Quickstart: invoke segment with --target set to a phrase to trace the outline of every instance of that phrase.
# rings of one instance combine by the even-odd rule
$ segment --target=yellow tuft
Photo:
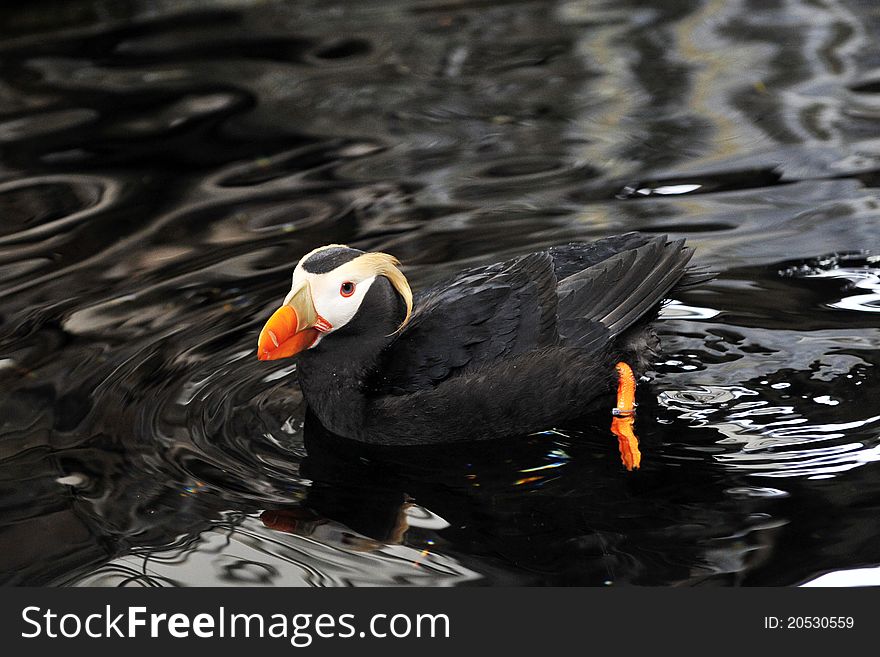
[[[374,275],[381,275],[387,278],[394,288],[402,297],[406,306],[406,314],[402,322],[395,332],[401,331],[407,324],[411,318],[413,302],[413,295],[407,279],[397,266],[401,263],[393,256],[385,253],[376,252],[372,253],[366,253],[354,259],[351,263],[358,263],[356,268],[368,270]]]

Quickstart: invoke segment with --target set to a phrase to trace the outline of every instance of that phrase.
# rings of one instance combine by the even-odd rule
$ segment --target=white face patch
[[[326,333],[330,333],[343,327],[352,319],[359,309],[376,276],[370,272],[359,271],[358,267],[347,263],[327,273],[318,274],[306,272],[299,263],[293,274],[293,283],[291,292],[296,289],[305,281],[309,283],[313,304],[318,314],[333,327]],[[347,296],[342,292],[348,293],[349,289],[342,286],[349,283],[354,285],[353,291]]]

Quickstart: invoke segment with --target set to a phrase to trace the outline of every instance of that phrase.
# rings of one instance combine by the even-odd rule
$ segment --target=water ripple
[[[860,3],[795,1],[757,9],[754,2],[601,4],[596,2],[378,3],[233,3],[186,0],[163,6],[133,1],[123,12],[99,0],[93,13],[46,14],[25,6],[4,13],[0,83],[0,388],[0,582],[162,586],[183,585],[734,584],[789,584],[879,560],[878,490],[880,307],[876,71],[870,56],[872,16]],[[295,260],[318,245],[340,242],[397,254],[417,289],[470,265],[486,264],[561,242],[588,240],[629,229],[685,237],[717,280],[676,294],[657,326],[665,348],[641,394],[638,427],[644,445],[642,471],[625,475],[604,415],[493,445],[383,454],[325,434],[307,413],[291,364],[258,362],[252,357],[259,323],[284,295]]]

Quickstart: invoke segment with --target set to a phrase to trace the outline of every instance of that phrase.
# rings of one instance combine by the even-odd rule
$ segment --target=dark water
[[[17,584],[112,585],[273,584],[502,584],[795,585],[835,571],[833,582],[880,584],[880,254],[880,154],[880,8],[875,2],[812,0],[513,2],[150,2],[61,2],[0,8],[0,581]],[[607,426],[565,428],[478,447],[369,453],[303,428],[304,408],[288,362],[260,363],[254,357],[258,328],[287,290],[295,260],[316,246],[338,241],[397,254],[416,287],[456,270],[570,240],[585,240],[634,229],[685,237],[698,249],[695,261],[721,272],[717,280],[678,297],[659,324],[667,351],[643,397],[637,427],[643,443],[643,470],[626,474]]]

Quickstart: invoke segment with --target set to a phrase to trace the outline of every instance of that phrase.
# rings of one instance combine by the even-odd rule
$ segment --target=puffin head
[[[369,294],[372,288],[390,287],[405,302],[406,314],[397,330],[402,329],[409,320],[412,309],[412,293],[406,279],[397,267],[399,263],[397,259],[385,253],[369,253],[338,244],[333,244],[313,250],[300,260],[293,273],[292,286],[281,307],[273,313],[261,331],[258,341],[258,360],[273,360],[292,356],[315,346],[323,339],[332,339],[331,334],[350,324],[356,316],[361,317],[366,313],[378,317],[389,316],[394,309],[382,306],[400,302],[382,294]]]

